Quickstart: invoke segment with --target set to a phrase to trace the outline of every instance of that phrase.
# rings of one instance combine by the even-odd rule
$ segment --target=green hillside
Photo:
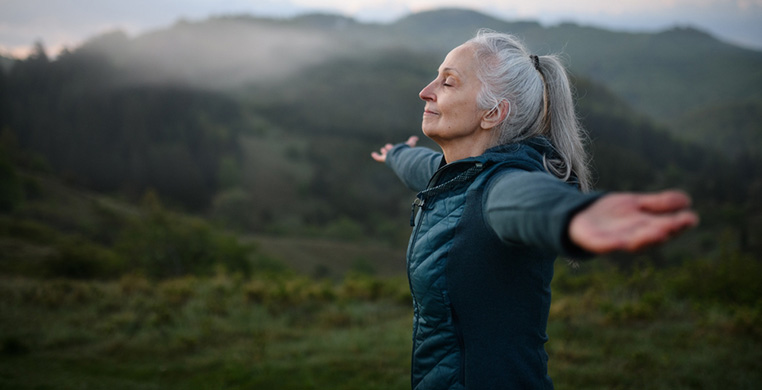
[[[710,144],[730,155],[741,157],[745,155],[756,156],[762,155],[762,126],[759,121],[762,116],[762,100],[737,100],[690,112],[675,120],[673,127],[681,128],[686,139],[705,144]]]

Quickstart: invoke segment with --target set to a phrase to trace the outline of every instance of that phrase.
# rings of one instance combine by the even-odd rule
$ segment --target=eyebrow
[[[460,73],[457,69],[450,67],[446,67],[441,70],[440,73],[444,73],[448,72],[455,73],[458,75],[460,75]]]

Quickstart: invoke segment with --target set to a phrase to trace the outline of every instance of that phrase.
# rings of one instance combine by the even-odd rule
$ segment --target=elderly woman
[[[588,193],[590,182],[582,131],[576,119],[568,78],[557,57],[531,55],[513,36],[482,30],[477,36],[451,51],[439,68],[437,77],[419,93],[425,104],[422,125],[423,133],[437,143],[442,153],[416,146],[416,136],[396,146],[388,144],[371,155],[377,161],[386,163],[409,188],[417,192],[410,223],[414,226],[407,253],[408,274],[414,303],[412,379],[413,389],[550,389],[553,384],[547,373],[546,328],[551,297],[550,288],[555,258],[559,255],[573,258],[620,250],[633,251],[665,240],[676,233],[697,223],[697,216],[689,210],[690,198],[675,190],[652,194]]]

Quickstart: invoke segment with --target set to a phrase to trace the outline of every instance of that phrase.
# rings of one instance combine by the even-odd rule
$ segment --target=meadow
[[[338,280],[320,280],[287,270],[246,276],[219,270],[213,276],[189,276],[156,280],[132,273],[110,281],[5,277],[0,282],[0,389],[409,389],[410,332],[412,315],[407,282],[404,277],[383,277],[353,272]],[[558,260],[553,285],[554,296],[548,330],[549,371],[557,389],[754,389],[762,379],[762,288],[755,278],[762,273],[762,265],[756,259],[730,254],[724,262],[698,261],[678,267],[657,268],[645,265],[622,271],[605,261],[592,261],[575,268]]]

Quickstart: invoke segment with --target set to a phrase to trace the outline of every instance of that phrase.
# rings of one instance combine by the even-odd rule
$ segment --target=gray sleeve
[[[601,193],[582,193],[574,187],[544,172],[531,172],[519,170],[511,170],[493,179],[487,191],[484,209],[486,221],[503,241],[522,244],[544,249],[569,257],[587,257],[591,255],[573,244],[568,236],[568,226],[573,216],[599,198]]]
[[[407,187],[415,192],[419,192],[425,189],[430,179],[438,169],[442,160],[443,155],[430,149],[422,147],[416,147],[412,148],[405,144],[398,144],[387,153],[386,163]]]

